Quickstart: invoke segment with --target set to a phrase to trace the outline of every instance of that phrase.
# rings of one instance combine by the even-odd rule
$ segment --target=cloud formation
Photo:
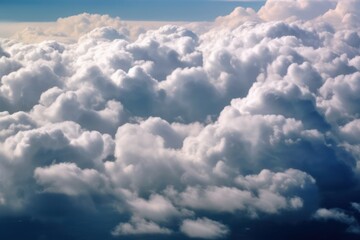
[[[288,239],[294,236],[286,230],[299,226],[336,224],[335,233],[345,239],[359,233],[360,126],[359,114],[360,98],[360,40],[358,3],[350,1],[269,0],[258,13],[248,9],[237,8],[230,15],[218,18],[212,23],[204,23],[203,29],[169,25],[143,32],[135,39],[121,21],[107,16],[84,14],[58,20],[56,29],[24,31],[17,40],[0,39],[0,220],[15,216],[21,218],[30,217],[44,227],[57,226],[66,236],[62,239],[77,239],[72,229],[57,224],[92,215],[78,225],[83,236],[105,239],[109,237],[134,238],[146,236],[168,238],[200,238],[209,239],[247,237],[260,240],[271,233],[272,223],[282,229],[279,239]],[[321,227],[304,229],[302,237],[317,236],[323,233]],[[38,42],[41,35],[54,39],[35,43],[21,42],[21,35]],[[94,226],[95,235],[82,230],[87,226]]]
[[[315,212],[314,217],[316,220],[325,221],[331,221],[331,220],[343,223],[347,225],[348,225],[347,232],[356,234],[360,234],[360,226],[357,220],[352,216],[350,216],[340,209],[326,209],[323,208],[319,209]]]
[[[130,223],[122,223],[117,226],[112,232],[112,235],[116,236],[125,235],[138,235],[157,234],[167,234],[165,235],[171,234],[171,230],[165,228],[161,228],[160,226],[153,222],[140,218],[132,218]]]
[[[181,231],[188,236],[193,238],[214,239],[225,237],[228,232],[228,228],[224,225],[218,222],[210,220],[206,218],[201,218],[203,219],[189,220],[184,220],[181,226]]]

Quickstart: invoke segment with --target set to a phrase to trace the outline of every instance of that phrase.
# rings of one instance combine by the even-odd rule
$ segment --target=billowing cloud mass
[[[354,239],[359,236],[360,138],[360,1],[268,0],[258,13],[250,9],[237,8],[230,15],[217,18],[214,22],[184,26],[167,25],[157,29],[145,31],[135,38],[121,21],[107,16],[84,14],[58,20],[54,29],[28,29],[18,34],[15,39],[0,39],[0,223],[4,239],[32,239],[145,239],[181,239],[192,238],[215,239],[265,239],[270,236],[280,239]]]

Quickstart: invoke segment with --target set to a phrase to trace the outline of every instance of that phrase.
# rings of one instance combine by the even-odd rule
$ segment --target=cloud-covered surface
[[[4,237],[21,240],[23,232],[40,239],[81,239],[151,238],[172,239],[196,238],[211,239],[230,239],[242,237],[249,239],[263,239],[271,234],[278,239],[296,239],[326,236],[328,226],[332,227],[331,235],[344,239],[354,239],[359,235],[360,139],[360,42],[359,7],[357,1],[269,0],[258,13],[248,9],[237,8],[230,15],[217,18],[215,22],[182,26],[169,25],[133,35],[120,20],[107,16],[84,14],[58,20],[56,28],[24,30],[15,39],[0,39],[0,222],[7,222]],[[19,219],[26,224],[9,223],[9,219]]]

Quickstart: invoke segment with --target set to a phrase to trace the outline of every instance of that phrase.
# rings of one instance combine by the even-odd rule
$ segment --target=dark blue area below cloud
[[[24,215],[7,215],[0,217],[0,232],[1,239],[21,240],[25,239],[38,240],[106,240],[125,239],[170,240],[191,239],[179,232],[175,232],[170,235],[159,235],[155,234],[139,235],[115,236],[111,235],[111,231],[118,222],[126,222],[130,216],[123,215],[121,216],[108,206],[96,204],[98,206],[89,211],[88,203],[89,199],[75,198],[59,194],[49,194],[39,194],[34,197],[32,206],[28,206],[29,212]],[[282,216],[263,216],[259,219],[244,218],[240,215],[224,214],[213,214],[211,217],[227,225],[231,231],[226,237],[226,239],[236,239],[259,240],[267,239],[286,240],[291,239],[295,240],[312,239],[324,240],[326,239],[357,240],[359,236],[346,232],[348,225],[334,221],[317,221],[310,219],[302,221],[290,220],[286,222],[282,221]],[[356,218],[360,218],[360,213],[355,211],[348,206],[343,205],[347,212],[352,212]]]
[[[153,235],[122,236],[118,237],[112,236],[106,229],[107,225],[100,222],[88,215],[81,216],[65,219],[63,223],[55,222],[45,222],[26,217],[12,217],[0,219],[0,230],[2,239],[23,240],[23,239],[42,240],[101,240],[128,239],[147,239],[151,240],[160,239],[190,239],[181,234],[174,234],[169,236]],[[259,222],[246,223],[244,226],[233,226],[231,234],[227,239],[241,239],[254,240],[271,239],[284,240],[291,239],[295,240],[312,239],[316,239],[323,240],[328,239],[355,240],[359,237],[353,234],[345,233],[347,226],[336,222],[320,222],[310,221],[299,224],[289,224],[259,221]]]

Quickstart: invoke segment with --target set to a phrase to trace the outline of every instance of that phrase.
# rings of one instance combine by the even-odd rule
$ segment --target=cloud
[[[122,223],[117,226],[116,227],[111,233],[111,234],[115,236],[128,235],[137,235],[158,234],[171,234],[171,230],[164,228],[161,227],[155,223],[141,218],[132,218],[130,223]]]
[[[350,204],[352,205],[351,206],[356,210],[360,212],[360,204],[355,202],[354,202]]]
[[[54,74],[52,70],[46,66],[30,66],[26,68],[22,68],[17,71],[10,74],[2,77],[2,84],[0,88],[1,93],[3,98],[11,104],[11,108],[5,110],[29,110],[39,99],[42,92],[52,87],[56,86],[60,84],[58,77]]]
[[[71,121],[76,122],[90,130],[95,130],[106,133],[112,133],[116,131],[117,127],[126,121],[127,115],[124,111],[123,106],[119,102],[111,100],[103,103],[100,109],[96,110],[89,108],[87,101],[91,101],[98,94],[90,89],[84,89],[77,91],[64,91],[56,87],[54,87],[43,93],[40,98],[39,104],[33,107],[31,115],[39,121],[44,121],[53,123],[65,121]],[[102,96],[98,96],[100,101]]]
[[[238,176],[235,180],[237,187],[223,187],[209,186],[205,188],[195,187],[189,187],[183,192],[174,195],[172,191],[171,196],[179,205],[189,207],[192,209],[203,210],[219,213],[230,212],[228,213],[242,212],[250,217],[255,218],[262,214],[278,214],[282,211],[295,211],[303,208],[304,205],[310,209],[317,205],[316,190],[313,186],[315,182],[311,177],[304,175],[305,174],[291,169],[283,173],[273,173],[267,170],[263,170],[259,175]]]
[[[290,18],[293,19],[309,20],[319,16],[325,13],[330,9],[335,8],[336,4],[336,1],[322,1],[314,0],[316,1],[308,0],[267,0],[265,4],[259,11],[260,17],[266,20],[285,20]]]
[[[9,57],[9,54],[7,53],[0,47],[0,57]]]
[[[354,115],[358,113],[357,105],[352,104],[358,102],[357,95],[354,93],[357,91],[358,83],[357,83],[360,79],[360,75],[357,71],[356,73],[345,75],[347,76],[339,76],[334,79],[328,79],[321,88],[320,91],[323,97],[323,99],[319,105],[324,107],[325,113],[329,121],[339,121],[345,123],[349,123],[350,119],[354,119]],[[344,108],[339,106],[347,106]]]
[[[81,169],[73,163],[62,163],[43,168],[36,168],[34,172],[34,176],[38,184],[44,187],[44,191],[49,192],[56,193],[60,193],[72,196],[75,196],[85,194],[90,194],[93,192],[98,193],[98,190],[102,191],[106,191],[106,179],[102,176],[94,169]]]
[[[134,213],[138,216],[141,216],[147,219],[150,219],[161,222],[168,221],[171,217],[176,216],[180,214],[177,209],[173,206],[171,202],[162,196],[160,195],[151,195],[149,200],[147,201],[143,199],[139,198],[134,200],[132,199],[128,201],[129,205],[134,209]]]
[[[338,1],[338,3],[334,9],[331,9],[322,16],[320,16],[321,19],[328,22],[332,23],[335,26],[339,28],[343,28],[345,26],[352,28],[350,27],[359,27],[358,21],[359,19],[358,6],[359,8],[359,3],[360,2],[351,0],[349,1]]]
[[[63,18],[59,18],[55,23],[50,26],[44,25],[46,26],[34,27],[30,26],[21,31],[15,33],[13,37],[14,38],[20,41],[27,42],[39,42],[51,39],[56,40],[62,42],[74,42],[80,37],[89,32],[97,28],[102,27],[112,27],[120,30],[121,29],[125,31],[124,25],[119,18],[112,18],[107,15],[92,14],[84,13],[79,15]]]
[[[185,26],[168,25],[133,36],[119,19],[106,16],[83,14],[59,20],[53,28],[23,32],[23,40],[0,39],[0,221],[10,216],[29,217],[50,229],[54,226],[73,240],[78,234],[63,223],[79,220],[89,231],[81,230],[85,237],[106,239],[109,233],[127,239],[134,235],[161,234],[163,238],[236,238],[240,236],[263,239],[279,228],[280,240],[289,230],[304,229],[299,236],[311,234],[302,226],[311,224],[320,236],[330,225],[336,236],[358,232],[357,193],[360,173],[359,106],[360,35],[357,20],[359,14],[356,2],[291,0],[287,1],[268,1],[259,13],[249,9],[236,8],[229,16],[220,17],[211,23],[196,23],[193,32]],[[25,39],[46,40],[39,43],[26,43]]]
[[[233,28],[239,27],[238,26],[249,21],[260,22],[262,21],[257,14],[253,9],[249,8],[243,9],[245,8],[238,7],[233,10],[230,14],[226,16],[221,16],[215,19],[215,25],[219,27],[220,30],[224,26],[228,27]]]
[[[129,235],[158,234],[164,234],[166,235],[171,234],[172,231],[166,228],[161,227],[155,223],[141,218],[132,218],[130,223],[122,223],[117,226],[112,232],[112,235],[117,236],[125,235]]]
[[[18,62],[11,59],[9,59],[9,56],[7,53],[3,53],[3,55],[0,59],[1,70],[0,75],[1,77],[9,74],[12,72],[14,72],[21,68],[21,64],[18,63]],[[7,55],[8,57],[6,57]]]
[[[320,209],[318,210],[317,210],[314,216],[314,218],[318,219],[329,220],[334,220],[349,224],[353,223],[355,220],[355,219],[347,215],[341,211],[340,210],[332,209]]]
[[[29,130],[35,127],[36,125],[35,121],[26,113],[24,112],[17,112],[13,114],[9,114],[9,112],[1,112],[0,117],[0,125],[2,130],[0,132],[0,139],[3,141],[9,137],[13,135],[14,135],[20,131],[24,131]]]
[[[180,228],[183,233],[192,238],[214,239],[221,238],[225,237],[229,231],[227,227],[224,225],[218,222],[211,220],[207,218],[201,218],[194,220],[190,220],[188,219],[184,220]]]
[[[340,222],[345,224],[349,226],[346,231],[352,233],[356,234],[360,234],[360,227],[358,221],[352,216],[350,216],[345,213],[341,210],[337,209],[326,209],[322,208],[317,210],[314,215],[314,218],[318,220],[327,221],[331,220]]]

